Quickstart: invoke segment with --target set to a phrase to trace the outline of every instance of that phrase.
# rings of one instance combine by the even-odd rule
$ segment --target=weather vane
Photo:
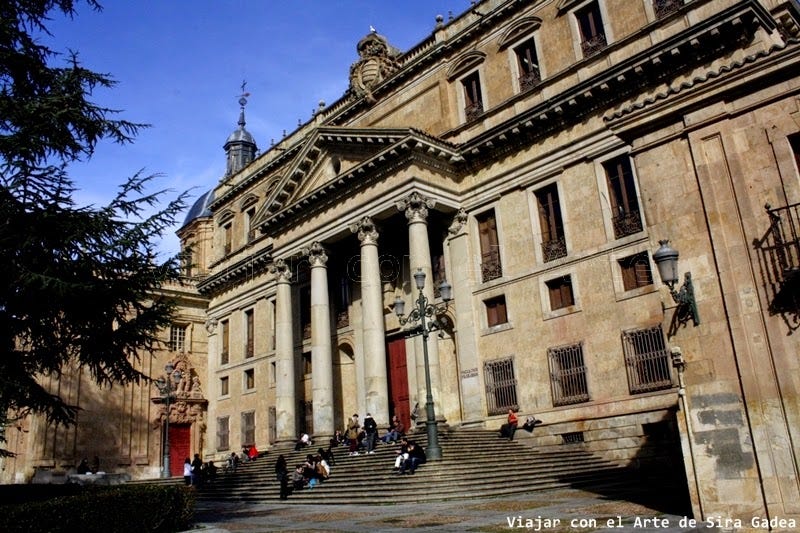
[[[239,101],[240,106],[244,107],[245,106],[247,102],[246,97],[250,96],[250,92],[246,92],[246,89],[247,81],[245,80],[244,79],[241,85],[241,93]]]

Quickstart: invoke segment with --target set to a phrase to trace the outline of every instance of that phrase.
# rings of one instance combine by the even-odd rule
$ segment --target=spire
[[[246,81],[242,81],[241,92],[238,102],[240,106],[240,112],[238,122],[238,127],[228,138],[224,146],[227,158],[227,164],[226,177],[234,174],[239,171],[252,161],[255,157],[257,147],[254,138],[245,128],[246,123],[245,118],[245,107],[247,103],[247,98],[251,94],[245,91],[246,85]]]

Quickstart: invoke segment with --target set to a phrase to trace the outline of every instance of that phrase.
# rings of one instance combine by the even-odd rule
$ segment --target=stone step
[[[624,484],[629,478],[629,471],[571,444],[558,451],[538,451],[516,441],[500,440],[494,431],[466,430],[441,434],[442,459],[422,465],[413,476],[395,474],[392,470],[397,445],[379,445],[374,454],[350,456],[345,448],[335,448],[331,478],[315,488],[298,491],[287,501],[298,503],[381,503],[427,501],[496,496],[567,487]],[[241,464],[236,472],[220,474],[214,481],[201,488],[198,497],[206,500],[261,501],[276,499],[279,492],[279,484],[275,478],[274,465],[280,451],[273,451],[254,462]],[[298,452],[283,451],[291,472],[293,465],[304,462],[307,453],[316,453],[318,446]],[[427,438],[422,434],[412,438],[425,447]]]

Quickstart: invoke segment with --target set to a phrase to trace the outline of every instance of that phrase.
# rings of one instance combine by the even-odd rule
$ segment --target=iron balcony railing
[[[606,37],[603,33],[599,33],[581,42],[581,46],[584,56],[585,57],[589,57],[604,49],[607,45]]]
[[[563,257],[567,256],[567,250],[565,238],[563,236],[552,240],[542,242],[543,261],[548,262]]]
[[[526,73],[519,77],[520,90],[525,91],[530,89],[539,84],[541,81],[540,72],[536,69],[534,69],[527,73]]]
[[[476,102],[475,104],[469,105],[465,107],[465,115],[467,122],[473,121],[483,114],[483,106],[481,102]]]
[[[660,19],[664,18],[680,9],[684,2],[683,0],[653,0],[653,7],[657,18]]]
[[[772,208],[768,204],[766,208],[770,221],[770,226],[764,248],[765,251],[771,259],[777,270],[780,277],[779,282],[783,282],[797,274],[800,269],[800,202],[780,208]]]
[[[617,238],[621,238],[642,231],[643,227],[640,214],[638,210],[632,210],[627,212],[623,212],[614,217],[612,220],[615,236]]]
[[[482,278],[482,282],[487,282],[494,279],[500,278],[502,275],[502,268],[499,251],[493,249],[492,251],[482,254],[481,270]]]

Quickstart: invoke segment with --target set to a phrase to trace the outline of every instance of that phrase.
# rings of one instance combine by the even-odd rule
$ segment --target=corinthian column
[[[331,320],[329,300],[328,279],[326,266],[328,258],[326,251],[319,242],[314,242],[311,247],[302,251],[308,257],[311,268],[311,336],[312,364],[312,393],[314,433],[315,437],[329,438],[334,432],[332,351],[331,346]]]
[[[276,315],[275,319],[276,353],[276,430],[278,442],[293,442],[297,439],[296,426],[296,405],[294,348],[292,314],[291,287],[291,271],[288,264],[282,259],[277,259],[270,269],[271,273],[276,277]]]
[[[407,197],[397,202],[396,207],[405,213],[408,222],[409,244],[409,263],[412,274],[421,268],[427,277],[423,293],[430,303],[434,303],[434,283],[427,223],[428,209],[433,208],[435,201],[414,191]],[[432,395],[437,412],[441,418],[443,412],[440,403],[441,380],[437,336],[432,334],[428,339],[428,353]],[[425,383],[425,367],[421,336],[417,336],[414,343],[417,383],[417,401],[420,405],[424,405],[426,396]],[[413,303],[419,295],[414,287],[411,293]]]
[[[379,426],[387,425],[389,421],[387,373],[385,343],[385,328],[378,248],[378,233],[371,217],[365,217],[350,227],[352,232],[356,233],[361,244],[360,268],[362,311],[363,350],[365,361],[365,395],[366,412],[370,412]]]

